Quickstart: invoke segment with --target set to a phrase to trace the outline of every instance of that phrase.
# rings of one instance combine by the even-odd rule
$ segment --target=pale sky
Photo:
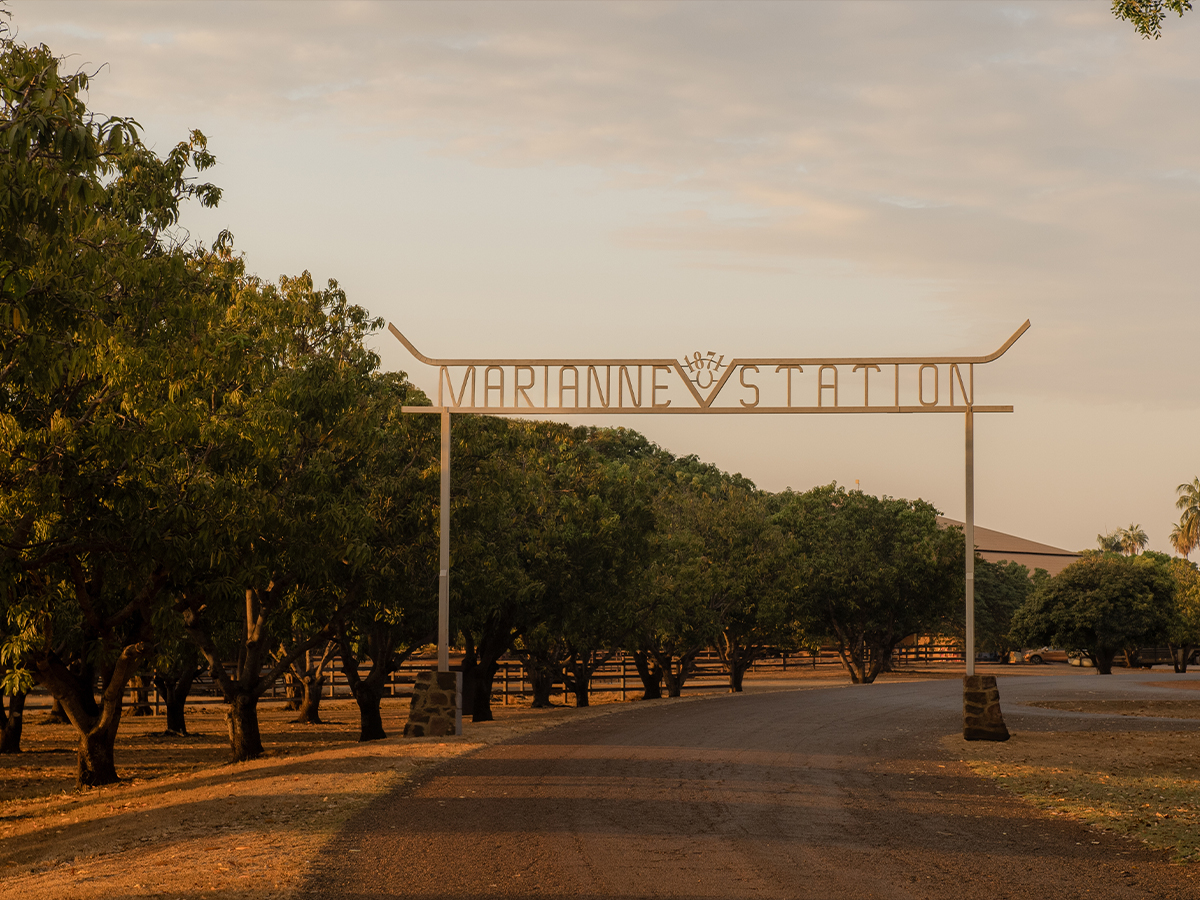
[[[221,163],[207,175],[226,190],[219,210],[188,212],[185,226],[205,243],[228,227],[252,270],[267,279],[308,269],[319,281],[336,277],[354,302],[395,323],[429,356],[682,356],[699,348],[733,356],[980,355],[994,350],[1028,317],[1033,327],[1006,356],[979,373],[988,402],[1014,404],[1014,414],[976,417],[976,522],[1073,550],[1094,545],[1096,533],[1137,522],[1167,552],[1176,485],[1200,474],[1199,332],[1200,328],[1200,12],[1167,21],[1161,41],[1144,41],[1098,2],[613,3],[68,3],[10,2],[21,41],[48,44],[72,66],[96,71],[89,102],[97,112],[135,117],[160,153],[198,127]],[[960,416],[573,417],[572,423],[629,424],[677,454],[695,453],[770,490],[837,482],[878,494],[924,498],[955,519],[963,516],[963,424]],[[384,362],[432,393],[436,378],[384,332],[374,342]]]

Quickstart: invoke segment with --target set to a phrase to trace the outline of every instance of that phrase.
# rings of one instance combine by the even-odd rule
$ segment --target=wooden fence
[[[768,677],[773,673],[783,676],[788,670],[828,670],[831,676],[841,671],[842,664],[835,647],[823,647],[818,650],[776,654],[753,664],[748,673]],[[642,694],[643,688],[631,654],[619,653],[595,671],[591,684],[591,694],[619,694],[622,700]],[[892,667],[899,668],[919,665],[963,663],[962,648],[948,641],[936,640],[899,647],[893,652]],[[518,658],[506,657],[501,660],[493,685],[493,702],[506,705],[532,695],[523,664]],[[728,673],[714,650],[698,656],[694,672],[685,683],[684,691],[718,689],[728,683]],[[434,659],[415,658],[407,661],[388,678],[384,698],[409,699],[417,673],[436,666]],[[326,669],[322,691],[323,699],[349,699],[353,696],[340,665]],[[191,696],[195,699],[218,696],[220,691],[208,676],[196,680]],[[272,687],[265,700],[281,701],[287,699],[287,685],[281,677]],[[551,698],[558,703],[571,701],[561,681],[555,683]],[[162,706],[156,690],[150,687],[142,689],[144,699],[158,710]],[[127,687],[127,702],[136,703],[139,688]],[[451,668],[461,665],[461,657],[451,657]]]

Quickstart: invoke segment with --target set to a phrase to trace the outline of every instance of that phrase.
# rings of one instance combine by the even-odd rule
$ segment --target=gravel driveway
[[[1166,856],[1130,841],[1042,814],[975,776],[938,744],[940,738],[961,728],[961,682],[953,680],[749,693],[709,699],[638,704],[629,711],[556,728],[456,759],[366,809],[334,842],[301,896],[343,898],[723,898],[894,900],[898,898],[1200,898],[1200,870],[1166,863]],[[1056,731],[1110,727],[1116,730],[1197,729],[1200,721],[1099,716],[1019,706],[1023,700],[1180,695],[1145,683],[1165,678],[1163,672],[1001,678],[1000,687],[1010,729]]]

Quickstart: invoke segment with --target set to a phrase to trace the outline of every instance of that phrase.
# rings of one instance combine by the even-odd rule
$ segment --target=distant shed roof
[[[1056,575],[1073,562],[1080,558],[1078,553],[975,525],[974,532],[976,549],[983,558],[991,562],[1012,561],[1025,565],[1031,572],[1038,568],[1044,569],[1051,575]],[[937,517],[941,526],[963,526],[963,522],[943,517]]]

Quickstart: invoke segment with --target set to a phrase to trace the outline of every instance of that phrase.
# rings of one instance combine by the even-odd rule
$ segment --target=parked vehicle
[[[1038,665],[1052,663],[1064,663],[1068,662],[1068,651],[1049,647],[1041,647],[1043,648],[1023,651],[1024,655],[1024,661],[1029,664]]]
[[[1175,662],[1169,647],[1163,646],[1137,648],[1134,658],[1137,667],[1148,669],[1158,665],[1174,666]],[[1119,653],[1113,661],[1114,666],[1127,667],[1128,664],[1124,653]],[[1188,666],[1200,664],[1200,648],[1189,657]]]

